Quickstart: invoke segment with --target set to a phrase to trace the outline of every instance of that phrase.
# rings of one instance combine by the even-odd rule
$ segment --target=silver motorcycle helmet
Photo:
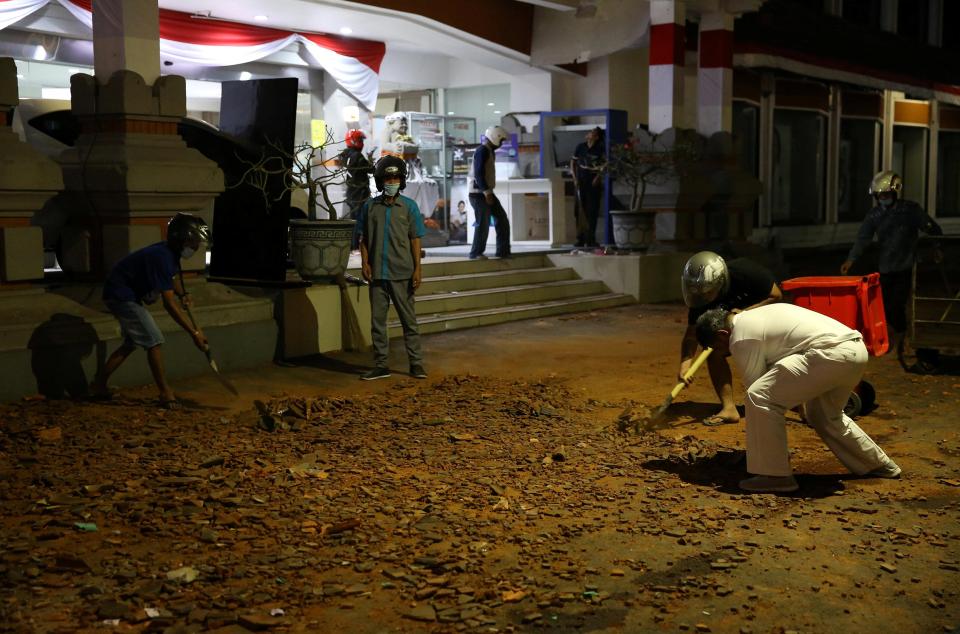
[[[710,304],[728,292],[730,285],[730,280],[728,268],[723,258],[716,253],[709,251],[701,251],[692,256],[685,264],[682,275],[682,293],[685,304],[691,308],[697,308]]]
[[[166,241],[175,252],[180,253],[187,245],[197,249],[201,243],[211,244],[211,230],[204,220],[198,216],[180,211],[168,222]]]
[[[889,170],[885,170],[877,173],[873,178],[868,193],[872,196],[877,196],[882,193],[893,193],[899,198],[903,188],[903,181],[900,175],[893,171]]]

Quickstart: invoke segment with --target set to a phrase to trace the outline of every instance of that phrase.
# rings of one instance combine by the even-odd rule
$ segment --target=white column
[[[926,209],[932,217],[936,217],[937,207],[937,188],[939,176],[938,170],[939,166],[938,158],[940,125],[939,120],[939,102],[934,99],[929,100],[930,108],[930,122],[928,130],[927,191]]]
[[[649,128],[652,133],[657,134],[669,128],[679,126],[681,121],[683,98],[683,72],[685,49],[684,43],[685,25],[685,8],[683,2],[676,0],[650,0],[650,16],[649,109]]]
[[[759,132],[758,136],[759,148],[759,164],[760,180],[763,185],[760,200],[759,227],[768,227],[772,226],[772,213],[770,192],[772,188],[773,176],[774,101],[775,101],[773,76],[766,74],[761,77],[761,101],[759,117]]]
[[[837,224],[839,217],[838,206],[839,182],[840,133],[842,106],[842,92],[836,84],[829,87],[830,92],[827,134],[826,189],[826,199],[824,223],[828,225]]]
[[[158,0],[97,0],[93,3],[92,16],[95,73],[99,83],[105,84],[117,70],[130,70],[139,74],[147,85],[153,85],[160,75],[159,32]]]
[[[706,13],[701,17],[699,39],[699,54],[697,94],[698,104],[698,130],[707,137],[718,132],[730,132],[732,128],[733,53],[732,55],[734,16],[723,12]]]
[[[881,0],[881,30],[893,33],[897,33],[898,27],[898,10],[899,0]]]
[[[943,25],[943,0],[929,0],[928,23],[928,44],[933,47],[942,47]]]
[[[894,108],[895,96],[892,90],[884,90],[883,98],[884,100],[884,111],[883,132],[881,153],[882,161],[881,170],[888,170],[892,169],[893,161],[893,141],[894,119]]]

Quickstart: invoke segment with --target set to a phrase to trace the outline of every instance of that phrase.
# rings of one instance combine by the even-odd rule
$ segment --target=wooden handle
[[[705,348],[701,353],[694,361],[689,369],[683,376],[683,381],[677,383],[671,393],[671,398],[675,398],[686,385],[686,381],[690,379],[699,369],[711,354],[713,348]]]

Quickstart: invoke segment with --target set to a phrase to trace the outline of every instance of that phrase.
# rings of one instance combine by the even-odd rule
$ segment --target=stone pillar
[[[685,6],[681,0],[650,0],[649,94],[649,130],[656,135],[672,127],[679,127],[682,121],[685,44]]]
[[[147,84],[153,84],[160,76],[159,29],[158,4],[156,0],[97,0],[93,6],[94,56],[94,69],[97,77],[108,78],[121,70],[133,71],[140,75]]]
[[[699,38],[698,93],[698,131],[708,137],[718,132],[732,132],[733,48],[733,28],[734,16],[723,12],[705,13],[701,18]]]
[[[12,58],[0,58],[0,289],[18,283],[41,279],[43,275],[43,243],[42,228],[31,224],[33,217],[63,186],[60,168],[55,162],[21,141],[13,132],[9,125],[13,112],[19,101],[16,66]]]
[[[179,211],[194,213],[206,211],[215,197],[225,188],[220,168],[195,149],[188,148],[177,132],[178,123],[186,114],[185,79],[180,76],[159,76],[158,13],[156,0],[98,0],[93,4],[96,78],[80,73],[71,78],[72,110],[82,127],[76,145],[61,154],[67,202],[73,217],[64,232],[61,266],[67,271],[102,277],[117,260],[134,250],[165,238],[167,221]],[[203,269],[205,254],[199,253],[183,265],[185,270]]]

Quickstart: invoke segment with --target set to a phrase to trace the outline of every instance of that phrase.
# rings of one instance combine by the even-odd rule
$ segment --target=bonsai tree
[[[319,146],[304,142],[295,146],[292,153],[273,140],[268,140],[266,146],[261,148],[259,159],[253,160],[238,156],[239,160],[248,167],[233,188],[246,183],[260,192],[268,209],[286,194],[301,191],[306,192],[308,220],[318,220],[317,206],[326,211],[329,219],[336,220],[338,216],[329,192],[329,187],[343,185],[347,170],[337,162],[323,159],[339,142],[334,141],[331,128],[327,127],[324,141]],[[280,180],[280,187],[271,187],[270,183],[276,179]]]
[[[661,185],[688,172],[701,160],[703,153],[701,140],[694,131],[675,130],[656,135],[643,132],[624,143],[615,145],[610,148],[610,160],[602,169],[609,172],[612,177],[627,184],[631,190],[630,210],[640,210],[648,185]]]

